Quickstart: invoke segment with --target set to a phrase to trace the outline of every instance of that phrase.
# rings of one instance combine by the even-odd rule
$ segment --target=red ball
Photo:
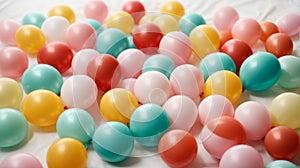
[[[296,157],[299,153],[300,149],[300,141],[298,133],[294,130],[288,127],[284,126],[278,126],[272,129],[266,134],[264,142],[266,150],[272,157],[278,160],[291,160]]]
[[[266,40],[265,47],[266,51],[271,53],[275,55],[278,58],[282,56],[289,55],[291,55],[293,51],[293,43],[291,39],[287,34],[281,33],[276,33],[272,35]]]
[[[71,48],[66,44],[61,42],[51,42],[42,47],[37,54],[37,60],[39,64],[47,64],[52,66],[57,69],[60,73],[63,73],[67,71],[71,66],[73,57],[73,53]]]
[[[278,33],[279,31],[278,27],[272,22],[266,21],[260,23],[261,28],[261,32],[260,39],[261,40],[265,42],[269,36],[275,33]]]
[[[172,130],[164,134],[160,140],[158,146],[158,150],[161,157],[164,161],[166,163],[171,167],[176,168],[186,167],[192,163],[195,159],[197,155],[198,149],[197,141],[193,135],[183,130],[175,129],[177,130]]]
[[[144,6],[141,2],[134,0],[130,1],[128,1],[123,4],[122,9],[124,11],[128,13],[133,17],[135,24],[138,24],[140,20],[145,14],[145,10]]]
[[[219,34],[220,40],[220,47],[222,47],[225,43],[233,38],[232,35],[233,34],[229,31],[221,31],[217,34]]]

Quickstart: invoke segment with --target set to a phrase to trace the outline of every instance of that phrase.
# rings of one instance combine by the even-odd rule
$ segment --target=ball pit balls
[[[278,27],[280,32],[283,33],[288,34],[286,35],[292,36],[297,35],[295,34],[299,33],[300,27],[300,17],[299,13],[295,13],[292,12],[288,13],[287,13],[281,16],[276,20],[276,24]]]
[[[196,140],[194,136],[190,133],[186,131],[177,129],[176,130],[172,130],[165,133],[161,138],[158,145],[158,151],[161,157],[165,163],[171,167],[176,168],[186,167],[189,165],[196,159],[198,150],[198,145]]]
[[[83,49],[81,50],[75,54],[72,60],[72,64],[71,66],[73,74],[74,75],[87,75],[87,71],[88,63],[94,58],[99,55],[100,55],[99,52],[94,49]]]
[[[299,57],[291,56],[283,56],[278,59],[281,67],[281,75],[277,83],[280,87],[288,89],[291,89],[300,87],[300,74],[297,72],[300,72],[300,59]]]
[[[100,22],[94,19],[86,19],[86,21],[85,19],[86,23],[90,24],[94,29],[95,30],[97,35],[99,35],[104,29]]]
[[[86,167],[87,159],[87,152],[83,144],[79,141],[75,139],[71,138],[61,138],[52,143],[47,152],[46,160],[48,168],[64,168],[68,167],[77,168],[84,168]]]
[[[232,34],[233,38],[242,40],[242,41],[246,42],[249,46],[253,46],[259,39],[261,34],[261,28],[259,24],[255,19],[249,18],[245,18],[241,19],[238,19],[240,20],[236,21],[232,28]]]
[[[61,87],[63,83],[63,79],[61,73],[53,67],[49,65],[43,64],[35,64],[37,65],[33,65],[26,69],[22,76],[21,84],[26,94],[28,94],[34,90],[43,89],[51,91],[59,95],[61,91]]]
[[[14,109],[8,108],[1,108],[0,111],[0,148],[12,147],[17,145],[24,141],[27,136],[28,126],[28,124],[25,117],[24,116],[21,112]]]
[[[231,147],[237,145],[246,143],[246,132],[244,128],[241,123],[232,117],[228,116],[223,116],[216,118],[209,121],[203,128],[200,134],[200,138],[202,142],[204,147],[210,155],[218,159],[221,159],[223,154]]]
[[[122,123],[128,126],[132,113],[135,111],[138,106],[138,102],[136,98],[132,93],[125,89],[119,88],[114,88],[104,94],[100,102],[100,110],[103,117],[106,121],[117,121]]]
[[[154,147],[158,145],[159,141],[163,135],[170,127],[170,121],[168,116],[165,110],[161,107],[155,104],[144,104],[140,106],[133,112],[133,113],[130,119],[130,127],[129,127],[132,132],[134,136],[136,141],[143,146],[150,147]]]
[[[100,23],[104,23],[105,20],[108,14],[108,8],[105,2],[101,0],[89,0],[84,4],[83,11],[85,17],[87,18],[94,19],[100,22]]]
[[[137,24],[138,24],[142,17],[145,16],[145,8],[143,4],[139,1],[135,0],[131,1],[129,1],[125,2],[122,6],[122,10],[130,14],[134,20],[134,23]]]
[[[67,137],[76,139],[80,141],[86,146],[88,146],[91,140],[95,130],[95,125],[93,117],[86,111],[82,109],[76,108],[72,108],[65,110],[59,117],[56,124],[56,130],[60,138],[65,138]]]
[[[140,21],[139,20],[139,25],[146,23],[153,23],[154,20],[159,16],[161,15],[157,13],[150,13],[142,17]]]
[[[161,72],[163,74],[169,79],[172,72],[175,68],[174,62],[173,62],[171,58],[165,55],[159,54],[155,55],[153,55],[147,59],[144,63],[142,68],[142,72],[155,71]]]
[[[285,160],[276,160],[274,161],[273,161],[269,163],[264,167],[267,168],[279,168],[277,167],[286,168],[297,168],[297,166],[293,163],[289,161]]]
[[[46,18],[42,13],[36,12],[30,12],[26,14],[25,14],[22,19],[22,25],[33,25],[39,27],[37,28],[41,28],[41,27]]]
[[[16,20],[9,19],[5,19],[0,22],[0,41],[4,44],[11,46],[16,46],[16,44],[15,35],[17,31],[21,26],[21,24],[20,23],[15,21]]]
[[[242,64],[240,70],[240,78],[243,84],[243,88],[250,91],[254,92],[261,91],[271,88],[274,84],[276,84],[280,77],[281,73],[281,68],[280,64],[278,60],[273,54],[266,52],[256,52],[246,59]],[[265,73],[260,73],[263,72]]]
[[[173,17],[169,15],[164,14],[166,15],[161,15],[157,17],[153,20],[153,23],[158,26],[164,35],[168,34],[169,33],[174,31],[178,31],[179,29],[178,23],[176,19]]]
[[[216,8],[213,14],[213,22],[217,29],[221,31],[227,31],[231,32],[232,28],[236,21],[238,21],[239,17],[239,15],[237,11],[232,7],[228,6],[221,6],[217,8]]]
[[[289,36],[283,33],[275,33],[268,37],[268,38],[265,43],[265,50],[273,54],[278,58],[282,56],[289,55],[291,55],[293,51],[293,42]]]
[[[43,167],[40,161],[34,156],[28,153],[25,153],[21,152],[23,153],[18,153],[12,154],[6,157],[0,164],[0,168],[21,168],[19,167],[26,168],[41,168]]]
[[[48,126],[54,125],[56,123],[59,116],[64,110],[64,105],[60,97],[58,96],[54,93],[50,91],[46,90],[35,90],[29,94],[25,97],[22,105],[21,110],[25,117],[26,117],[27,121],[34,125],[43,127]]]
[[[192,12],[193,13],[188,13],[181,17],[178,23],[180,31],[184,33],[188,36],[189,36],[191,31],[196,27],[200,25],[206,24],[206,22],[202,16],[200,14]]]
[[[176,19],[177,20],[178,20],[183,16],[185,12],[184,7],[179,1],[173,0],[169,0],[171,1],[167,1],[163,3],[160,7],[160,11],[162,14],[166,14],[170,15]]]
[[[134,138],[129,128],[123,124],[119,122],[110,121],[112,122],[107,122],[99,126],[96,130],[94,134],[92,144],[94,149],[99,156],[104,160],[108,162],[114,163],[115,162],[120,162],[124,160],[128,157],[129,157],[133,149],[134,145]]]
[[[74,21],[75,23],[76,17],[74,12],[68,5],[64,5],[60,4],[58,5],[56,5],[50,8],[50,10],[48,12],[48,17],[57,16],[61,16],[67,19],[71,25]]]
[[[261,28],[261,32],[260,39],[261,40],[264,42],[267,40],[270,35],[277,33],[279,33],[279,30],[276,24],[272,22],[268,21],[264,21],[260,23]]]
[[[108,17],[106,21],[107,27],[108,28],[115,28],[120,30],[127,35],[129,35],[133,29],[135,24],[134,25],[134,21],[131,15],[128,13],[124,11],[119,11],[117,12],[112,14]]]
[[[70,25],[69,21],[65,18],[61,16],[51,16],[53,17],[46,18],[41,27],[41,29],[43,33],[46,37],[47,42],[55,42],[59,41],[62,42],[66,42],[66,39],[65,34],[67,30]]]
[[[3,108],[18,108],[22,101],[23,97],[23,90],[19,83],[16,81],[12,79],[8,78],[0,78],[0,109]]]
[[[277,126],[270,130],[266,135],[264,141],[264,143],[266,150],[274,159],[279,160],[287,160],[291,161],[293,159],[299,154],[300,148],[300,139],[298,133],[294,130],[288,127],[284,126]]]

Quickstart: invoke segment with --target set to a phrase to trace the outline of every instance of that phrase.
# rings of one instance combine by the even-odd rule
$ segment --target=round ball
[[[293,36],[295,35],[299,32],[300,28],[300,24],[299,19],[300,21],[300,17],[299,13],[295,13],[292,12],[288,13],[287,13],[281,16],[276,20],[276,24],[278,27],[280,32],[283,33],[288,34],[286,35]]]
[[[261,28],[261,32],[260,39],[261,40],[265,42],[268,38],[268,37],[272,35],[272,34],[279,33],[279,31],[277,25],[272,22],[268,21],[264,21],[260,23]]]
[[[292,162],[285,160],[276,160],[274,161],[273,161],[269,163],[264,167],[267,168],[279,168],[277,167],[286,168],[297,168],[297,165],[296,165]]]
[[[289,55],[292,54],[293,50],[293,42],[291,38],[287,35],[283,33],[276,33],[269,36],[270,37],[266,40],[265,47],[266,51],[271,53],[275,55],[275,56],[279,58],[280,57],[285,55]]]
[[[104,23],[104,21],[106,18],[108,14],[108,8],[105,2],[101,0],[90,0],[86,2],[83,9],[84,16],[87,18],[94,19],[100,22],[100,23]]]
[[[72,60],[72,66],[71,64],[73,75],[87,75],[87,71],[88,63],[94,58],[99,55],[100,55],[99,52],[94,49],[83,49],[81,50],[75,54]]]
[[[118,29],[122,31],[127,35],[129,35],[133,29],[135,24],[134,25],[134,21],[131,15],[124,11],[118,11],[120,12],[116,12],[109,16],[106,21],[107,27],[108,28],[114,28]]]
[[[184,7],[179,1],[173,0],[169,0],[171,1],[167,1],[162,4],[160,8],[160,12],[163,14],[167,14],[172,16],[173,17],[177,20],[178,20],[183,16],[185,12]]]
[[[2,77],[4,78],[0,78],[0,108],[18,108],[23,98],[23,90],[19,83],[16,81],[12,79]]]
[[[68,23],[73,23],[76,19],[76,17],[73,10],[68,6],[66,5],[58,4],[60,5],[56,5],[50,8],[50,10],[48,12],[48,17],[57,16],[61,16],[65,18],[70,22]]]
[[[30,13],[25,14],[22,19],[22,25],[33,25],[39,27],[40,29],[42,25],[46,18],[42,13],[34,12],[28,12]]]
[[[150,71],[156,71],[160,72],[166,76],[169,79],[172,72],[175,68],[174,62],[173,62],[171,58],[165,55],[159,54],[155,54],[157,55],[153,55],[146,60],[143,65],[142,70],[143,73]]]
[[[26,168],[41,168],[43,167],[40,161],[34,156],[28,153],[15,153],[17,154],[12,154],[8,156],[4,159],[0,165],[0,168],[21,168],[19,167]]]
[[[69,21],[65,18],[61,16],[53,16],[48,18],[42,23],[41,29],[44,34],[46,38],[47,42],[55,42],[59,41],[62,42],[66,42],[66,39],[65,34],[67,30],[70,25]]]
[[[245,19],[240,19],[237,21],[235,23],[232,28],[232,34],[233,38],[242,40],[242,41],[246,42],[249,46],[253,46],[258,40],[260,38],[261,32],[261,28],[259,24],[255,19],[249,18],[243,18]]]
[[[122,6],[122,10],[130,14],[134,20],[134,23],[137,24],[138,24],[141,19],[145,14],[145,8],[143,4],[142,3],[142,2],[135,0],[131,1],[129,1],[125,2]]]
[[[15,21],[16,20],[9,19],[5,19],[0,22],[0,41],[4,44],[11,46],[16,46],[16,44],[15,35],[17,31],[21,26],[21,24],[20,23]]]
[[[287,89],[291,89],[300,87],[300,74],[297,72],[300,72],[300,59],[299,57],[291,56],[284,56],[278,59],[281,67],[281,74],[279,79],[277,83],[279,86]]]
[[[188,36],[189,36],[191,31],[196,27],[200,25],[206,24],[206,22],[202,16],[197,13],[191,12],[186,14],[180,18],[179,23],[178,21],[180,31],[184,33]]]
[[[235,22],[239,19],[239,15],[237,11],[232,7],[228,6],[219,6],[221,7],[216,8],[213,15],[213,22],[214,24],[218,30],[227,31],[231,32],[233,26]]]

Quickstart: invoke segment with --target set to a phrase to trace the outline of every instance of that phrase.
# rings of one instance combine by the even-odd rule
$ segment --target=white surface
[[[212,26],[212,18],[215,7],[224,4],[234,7],[238,12],[241,18],[251,17],[256,19],[260,22],[266,20],[275,21],[278,17],[287,12],[300,12],[300,0],[294,0],[221,0],[181,0],[185,8],[186,12],[197,12],[203,16],[208,24]],[[20,21],[27,12],[34,11],[41,12],[47,15],[47,12],[53,5],[61,3],[68,5],[75,11],[78,20],[84,19],[83,14],[83,5],[88,0],[14,0],[0,0],[0,21],[4,19],[13,19]],[[44,167],[47,167],[45,158],[48,148],[58,137],[55,131],[55,127],[45,128],[40,128],[30,125],[27,139],[25,143],[12,149],[0,149],[0,162],[8,155],[19,152],[27,152],[33,154],[40,160]],[[105,162],[91,149],[88,150],[88,168],[103,167],[168,167],[160,158],[155,148],[144,148],[136,144],[132,156],[125,161],[117,164],[110,164]],[[235,107],[242,102],[249,100],[255,100],[261,102],[268,108],[273,98],[281,93],[288,91],[274,85],[271,89],[257,93],[244,92],[240,100],[235,105]],[[199,147],[197,159],[190,167],[218,167],[218,162],[207,153],[202,146],[198,136],[202,128],[198,120],[191,132],[195,135],[199,143]],[[146,8],[147,12],[158,12],[162,1],[158,0],[141,0]],[[249,142],[249,144],[255,147],[261,153],[265,164],[269,163],[272,159],[264,150],[262,142]],[[121,6],[124,1],[120,0],[110,0],[105,2],[107,3],[110,13],[121,10]],[[97,126],[103,121],[97,107],[99,106],[95,104],[89,110],[96,122]],[[293,55],[300,56],[300,48],[299,33],[293,39],[295,47]],[[263,50],[262,43],[258,42],[254,47],[254,51]],[[300,157],[299,155],[293,160],[299,167],[300,163]],[[300,88],[289,91],[300,94]],[[35,63],[35,60],[30,60],[31,64]]]

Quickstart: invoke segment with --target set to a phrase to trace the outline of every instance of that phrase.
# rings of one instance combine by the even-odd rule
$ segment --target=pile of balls
[[[162,3],[159,13],[147,13],[142,3],[134,0],[123,3],[122,10],[108,16],[108,8],[103,0],[89,0],[82,9],[87,20],[77,22],[74,12],[69,6],[63,5],[52,6],[47,17],[40,13],[32,12],[25,15],[21,23],[8,19],[0,22],[0,40],[4,46],[0,51],[0,148],[12,147],[22,143],[26,139],[29,123],[38,127],[45,127],[56,125],[56,130],[60,138],[51,145],[45,157],[49,168],[86,167],[88,158],[87,151],[94,150],[103,160],[111,163],[120,162],[130,157],[136,142],[145,147],[156,148],[163,161],[171,167],[187,167],[195,161],[200,143],[211,156],[220,160],[219,167],[223,168],[242,167],[298,167],[292,161],[300,154],[300,138],[295,129],[300,128],[300,94],[289,92],[278,95],[267,108],[259,102],[249,101],[237,104],[244,90],[251,92],[260,92],[277,85],[285,89],[300,89],[300,58],[292,55],[294,48],[292,37],[298,34],[300,29],[300,14],[288,13],[278,18],[275,23],[269,21],[259,22],[250,18],[239,18],[238,12],[233,7],[223,6],[215,10],[213,18],[214,25],[208,25],[199,13],[185,13],[184,7],[180,2],[173,0]],[[42,167],[41,163],[32,155],[25,153],[18,153],[5,158],[0,164],[0,168],[13,167]],[[274,160],[266,165],[258,151],[246,142],[263,140],[265,149]],[[105,121],[97,129],[94,119],[88,110],[95,102],[99,103],[100,112]],[[203,124],[199,139],[189,132],[194,124]],[[252,48],[260,39],[265,45],[265,51],[253,52]],[[37,63],[29,66],[29,57],[36,58]]]

